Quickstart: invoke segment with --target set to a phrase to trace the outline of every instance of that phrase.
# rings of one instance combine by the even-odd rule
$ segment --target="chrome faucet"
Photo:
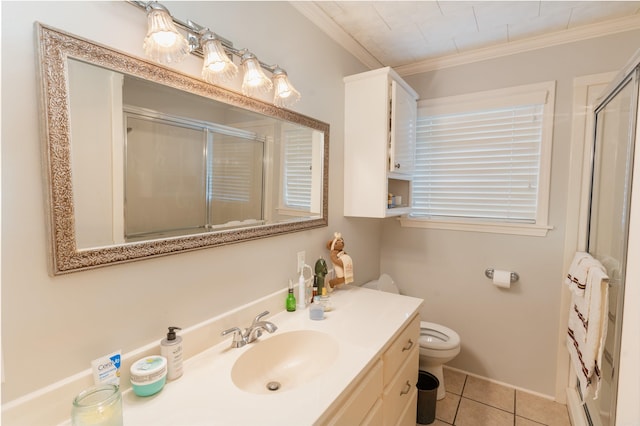
[[[278,329],[276,325],[268,321],[261,321],[261,318],[269,314],[269,311],[264,311],[256,316],[253,321],[250,327],[245,330],[244,336],[248,344],[256,340],[262,335],[262,331],[265,330],[270,333],[274,332]]]
[[[252,343],[259,338],[264,330],[271,334],[277,330],[277,326],[269,321],[261,321],[261,318],[269,314],[269,311],[264,311],[255,317],[250,327],[246,328],[244,331],[237,327],[233,327],[222,332],[223,336],[233,332],[234,333],[231,348],[238,348],[242,347],[248,343]]]
[[[232,332],[234,333],[232,342],[231,347],[234,348],[238,348],[242,347],[247,344],[246,338],[245,338],[241,329],[237,327],[232,327],[232,328],[225,330],[221,333],[223,337],[224,336]]]

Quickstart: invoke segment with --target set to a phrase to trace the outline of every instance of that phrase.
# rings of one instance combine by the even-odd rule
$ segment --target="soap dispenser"
[[[182,376],[183,372],[183,356],[182,337],[176,335],[175,330],[182,330],[178,327],[168,327],[169,332],[167,334],[166,338],[162,340],[160,345],[161,355],[167,359],[167,380],[173,380]]]

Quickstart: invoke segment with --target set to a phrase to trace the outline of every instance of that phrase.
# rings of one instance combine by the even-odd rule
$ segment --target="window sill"
[[[320,214],[311,212],[308,210],[299,210],[285,207],[281,207],[277,209],[277,213],[280,215],[285,216],[298,217],[302,217],[306,218],[316,216],[320,216]]]
[[[544,225],[532,224],[498,223],[482,222],[470,222],[459,220],[445,220],[421,218],[411,218],[403,216],[399,220],[402,227],[450,230],[491,233],[544,237],[553,227]]]

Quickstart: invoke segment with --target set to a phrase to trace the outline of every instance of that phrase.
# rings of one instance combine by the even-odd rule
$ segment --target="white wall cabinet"
[[[390,68],[389,67],[345,77],[344,197],[344,216],[380,218],[405,214],[409,212],[412,176],[414,166],[416,133],[417,93]],[[388,193],[401,197],[401,202],[389,207]]]

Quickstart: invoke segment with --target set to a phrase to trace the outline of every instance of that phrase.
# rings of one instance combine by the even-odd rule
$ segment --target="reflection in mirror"
[[[49,183],[53,261],[53,273],[62,273],[120,262],[318,227],[327,225],[328,124],[217,87],[38,24],[46,133],[46,173]]]

